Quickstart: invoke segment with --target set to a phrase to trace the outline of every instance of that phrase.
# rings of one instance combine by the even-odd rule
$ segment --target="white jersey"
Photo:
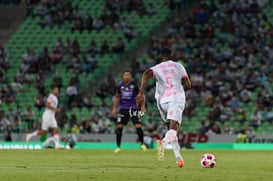
[[[158,103],[159,104],[160,104],[173,101],[185,103],[185,94],[184,89],[181,83],[182,78],[184,77],[188,77],[187,73],[185,69],[182,65],[171,60],[169,60],[156,65],[150,68],[152,70],[156,80],[156,90],[155,97]]]
[[[50,104],[53,108],[57,108],[58,104],[58,98],[52,93],[48,96],[47,101],[48,102],[50,102]],[[53,110],[46,108],[44,113],[46,114],[53,115],[54,117],[55,113]]]

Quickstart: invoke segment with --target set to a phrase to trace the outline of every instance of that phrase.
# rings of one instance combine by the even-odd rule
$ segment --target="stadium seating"
[[[68,37],[72,40],[77,37],[82,50],[86,49],[91,39],[95,40],[99,47],[106,38],[111,48],[120,36],[125,43],[127,52],[135,48],[144,38],[148,36],[162,24],[170,14],[170,10],[165,6],[163,1],[156,3],[152,0],[146,0],[144,4],[153,3],[156,13],[152,16],[146,16],[140,17],[134,12],[123,11],[118,14],[122,17],[126,17],[128,24],[134,27],[139,35],[129,43],[120,32],[114,32],[108,27],[98,31],[93,31],[90,33],[84,30],[81,34],[77,31],[71,34],[72,22],[65,22],[60,26],[56,26],[52,28],[46,27],[42,29],[38,24],[41,18],[35,17],[36,18],[28,17],[16,32],[10,39],[6,45],[10,52],[10,61],[12,66],[8,71],[6,76],[11,80],[16,76],[21,64],[21,58],[28,47],[34,48],[36,52],[40,52],[45,46],[49,47],[50,54],[59,36],[64,40]],[[113,65],[119,62],[122,55],[110,54],[105,54],[104,56],[98,55],[98,67],[92,73],[87,76],[80,76],[80,86],[84,88],[87,82],[94,82]],[[202,120],[207,117],[212,108],[206,106],[198,101],[195,113],[192,117],[184,117],[182,129],[184,133],[195,132],[196,134]],[[6,112],[10,109],[16,110],[18,104],[23,108],[26,105],[32,105],[37,94],[37,90],[31,85],[26,84],[23,89],[17,94],[15,103],[2,105],[2,109]],[[105,1],[95,1],[83,0],[81,1],[73,1],[74,5],[78,4],[81,11],[85,18],[89,12],[94,17],[101,14],[101,10]],[[64,69],[68,64],[67,63],[54,64],[54,71],[58,72],[62,77],[64,86],[61,91],[62,95],[61,101],[65,103],[66,99],[65,94],[66,88],[72,75]],[[69,117],[74,113],[79,121],[83,118],[88,118],[94,111],[94,109],[81,108],[83,109],[74,108],[67,113]],[[255,110],[254,103],[257,97],[259,90],[255,90],[252,95],[252,102],[243,105],[248,121]],[[228,42],[220,43],[216,40],[222,35],[220,29],[215,29],[216,38],[212,39],[213,49],[215,51],[219,49],[226,50],[228,46]],[[265,122],[255,131],[260,134],[272,133],[272,127]],[[263,13],[266,13],[270,21],[273,22],[273,13],[272,6],[268,6],[263,9]],[[193,52],[198,52],[199,47],[198,42],[191,39],[187,39]],[[102,100],[94,94],[93,97],[94,106],[98,107],[103,104]],[[35,108],[32,109],[35,111],[35,120],[40,120],[42,112]],[[148,58],[147,54],[139,55],[137,60],[141,63]],[[153,104],[148,104],[148,110],[157,113],[157,107]],[[49,76],[45,81],[45,85],[48,89],[53,77]],[[20,131],[25,131],[28,129],[26,123],[20,125]],[[198,33],[202,27],[202,24],[195,24],[194,28]],[[230,122],[234,130],[239,124],[235,122]],[[233,38],[233,34],[225,35],[230,42]],[[111,99],[106,98],[106,105],[111,105]],[[143,119],[147,121],[150,117],[147,114]],[[259,62],[259,54],[254,58]],[[222,130],[226,124],[220,124]],[[217,6],[220,6],[218,1],[215,1]],[[241,125],[244,126],[248,124],[248,122]],[[262,13],[258,14],[261,18]],[[139,74],[136,78],[140,78]],[[270,85],[273,89],[273,84]]]
[[[137,32],[137,37],[130,42],[127,41],[121,32],[114,32],[108,27],[105,28],[99,31],[93,31],[90,33],[83,31],[81,35],[78,31],[71,33],[72,22],[66,22],[60,26],[56,26],[51,28],[47,26],[43,28],[39,27],[40,17],[28,17],[13,35],[5,46],[9,49],[11,57],[9,58],[12,65],[11,69],[7,73],[8,80],[13,80],[17,73],[21,64],[21,58],[27,48],[33,48],[37,53],[41,52],[44,47],[48,47],[50,53],[51,53],[55,44],[60,36],[64,41],[68,36],[71,40],[77,38],[82,50],[86,50],[87,47],[91,39],[95,40],[99,48],[105,38],[107,39],[111,48],[120,36],[126,45],[126,52],[137,46],[140,41],[158,27],[161,23],[165,21],[169,11],[162,1],[159,3],[154,3],[153,0],[147,0],[144,4],[153,3],[156,10],[156,14],[152,16],[146,16],[141,17],[134,12],[128,12],[124,11],[119,13],[121,17],[126,17],[128,24],[133,26]],[[111,53],[103,56],[98,56],[98,65],[97,69],[87,76],[80,76],[81,87],[84,87],[86,83],[95,81],[101,74],[106,72],[108,68],[120,60],[120,55],[116,55]],[[33,106],[34,100],[37,94],[37,90],[31,85],[26,84],[22,90],[16,95],[16,103],[4,106],[3,107],[4,110],[11,108],[15,109],[18,104],[24,107],[24,105],[29,105]],[[94,17],[101,14],[101,11],[105,1],[92,1],[85,0],[81,1],[72,1],[74,5],[78,4],[81,12],[85,18],[89,12]],[[58,72],[62,77],[64,86],[61,91],[64,98],[65,96],[66,86],[67,86],[71,77],[71,73],[66,72],[65,68],[67,65],[66,63],[54,64],[54,71]],[[83,109],[81,111],[77,109],[72,112],[80,119],[84,114],[87,118],[90,114],[89,110]],[[94,95],[93,100],[95,106],[101,106],[102,104],[101,100]],[[45,81],[45,86],[48,90],[49,86],[52,82],[52,77],[50,76]],[[34,107],[36,121],[41,116],[41,112]],[[108,100],[105,102],[109,105],[111,102]],[[21,129],[26,128],[23,125]]]

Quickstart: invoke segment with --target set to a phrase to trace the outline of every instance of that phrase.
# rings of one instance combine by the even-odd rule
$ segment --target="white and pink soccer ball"
[[[202,155],[200,159],[200,163],[203,168],[214,168],[216,165],[216,157],[212,154],[205,154],[203,155]]]

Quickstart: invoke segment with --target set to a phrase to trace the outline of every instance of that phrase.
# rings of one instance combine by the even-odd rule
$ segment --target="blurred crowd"
[[[272,79],[273,41],[272,43],[273,27],[267,14],[263,11],[264,1],[250,0],[243,1],[231,0],[223,0],[219,1],[209,0],[202,1],[184,16],[175,18],[165,34],[160,37],[151,36],[145,55],[132,62],[132,68],[135,81],[139,81],[141,74],[144,70],[160,61],[160,50],[165,46],[171,47],[174,53],[174,59],[185,65],[193,84],[193,88],[186,92],[187,102],[184,113],[184,122],[198,122],[199,126],[188,131],[203,134],[235,134],[239,133],[252,134],[264,125],[272,125],[273,116],[272,105]],[[1,101],[11,102],[15,100],[16,91],[20,90],[22,84],[26,82],[34,84],[38,92],[34,105],[42,111],[48,93],[44,85],[44,80],[49,74],[54,75],[53,82],[66,90],[63,97],[67,97],[63,110],[56,115],[61,129],[72,129],[72,133],[114,133],[113,120],[109,112],[111,104],[106,103],[112,100],[115,85],[118,79],[109,75],[99,86],[95,91],[90,83],[84,91],[80,85],[79,76],[87,75],[95,69],[99,60],[96,55],[119,52],[125,50],[124,44],[118,40],[117,47],[110,47],[106,39],[100,48],[94,40],[90,40],[90,45],[87,50],[82,49],[76,39],[71,41],[68,37],[65,42],[60,38],[56,43],[52,52],[45,48],[41,53],[37,53],[32,49],[28,49],[22,57],[22,64],[13,84],[5,84],[1,77],[8,68],[8,50],[0,48],[0,80],[4,83],[1,92]],[[81,12],[77,6],[72,7],[71,1],[45,0],[35,11],[31,11],[33,16],[40,16],[42,20],[48,16],[54,16],[57,22],[66,18],[73,23],[72,31],[80,31],[87,26],[88,19],[94,23],[89,22],[92,32],[95,19],[99,18],[103,24],[107,24],[117,31],[132,27],[126,24],[126,19],[119,17],[119,11],[135,11],[141,16],[145,14],[154,14],[153,5],[144,6],[142,1],[124,1],[106,0],[101,17],[83,17]],[[157,111],[153,108],[154,98],[154,82],[150,82],[146,90],[147,105],[148,113],[143,117],[145,134],[164,133],[165,128],[160,119]],[[35,115],[31,105],[23,112],[20,107],[5,114],[1,114],[1,125],[12,125],[12,132],[18,132],[20,122],[27,122],[30,130],[34,127],[39,127],[38,122],[34,121]],[[62,77],[53,69],[54,64],[64,63],[66,70],[73,74],[68,85],[63,85]],[[90,116],[80,118],[68,111],[75,108],[90,108]],[[100,106],[93,106],[93,93],[103,102]],[[170,1],[165,2],[172,9],[183,1]],[[199,105],[207,111],[206,115],[198,117]],[[134,132],[133,128],[129,125],[125,132]],[[39,10],[41,14],[34,14]],[[80,29],[78,24],[82,24]]]
[[[164,37],[151,37],[149,47],[146,53],[148,56],[142,65],[136,61],[133,65],[136,74],[143,71],[146,68],[158,62],[161,48],[166,46],[171,47],[174,51],[174,58],[186,66],[192,81],[193,89],[187,92],[187,101],[184,116],[191,121],[196,121],[201,122],[200,128],[193,129],[192,131],[204,134],[208,133],[217,134],[228,134],[239,133],[254,134],[256,129],[264,123],[266,125],[272,125],[273,116],[272,115],[272,79],[273,77],[271,64],[273,63],[272,51],[273,45],[272,38],[273,28],[268,16],[262,9],[263,1],[219,1],[219,4],[212,0],[210,1],[201,1],[198,6],[192,9],[191,13],[182,18],[177,18]],[[203,118],[192,119],[196,114],[196,107],[201,104],[209,111],[207,116]],[[154,90],[152,87],[147,93],[148,99],[153,94]]]

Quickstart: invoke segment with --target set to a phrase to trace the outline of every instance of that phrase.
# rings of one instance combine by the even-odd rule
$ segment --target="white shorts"
[[[47,131],[49,127],[53,128],[57,128],[57,122],[55,118],[55,115],[51,115],[51,114],[44,113],[42,117],[42,130],[46,130]]]
[[[157,104],[162,120],[166,122],[168,120],[174,120],[178,122],[181,126],[183,111],[184,111],[185,103],[183,102],[165,102],[167,103]]]

